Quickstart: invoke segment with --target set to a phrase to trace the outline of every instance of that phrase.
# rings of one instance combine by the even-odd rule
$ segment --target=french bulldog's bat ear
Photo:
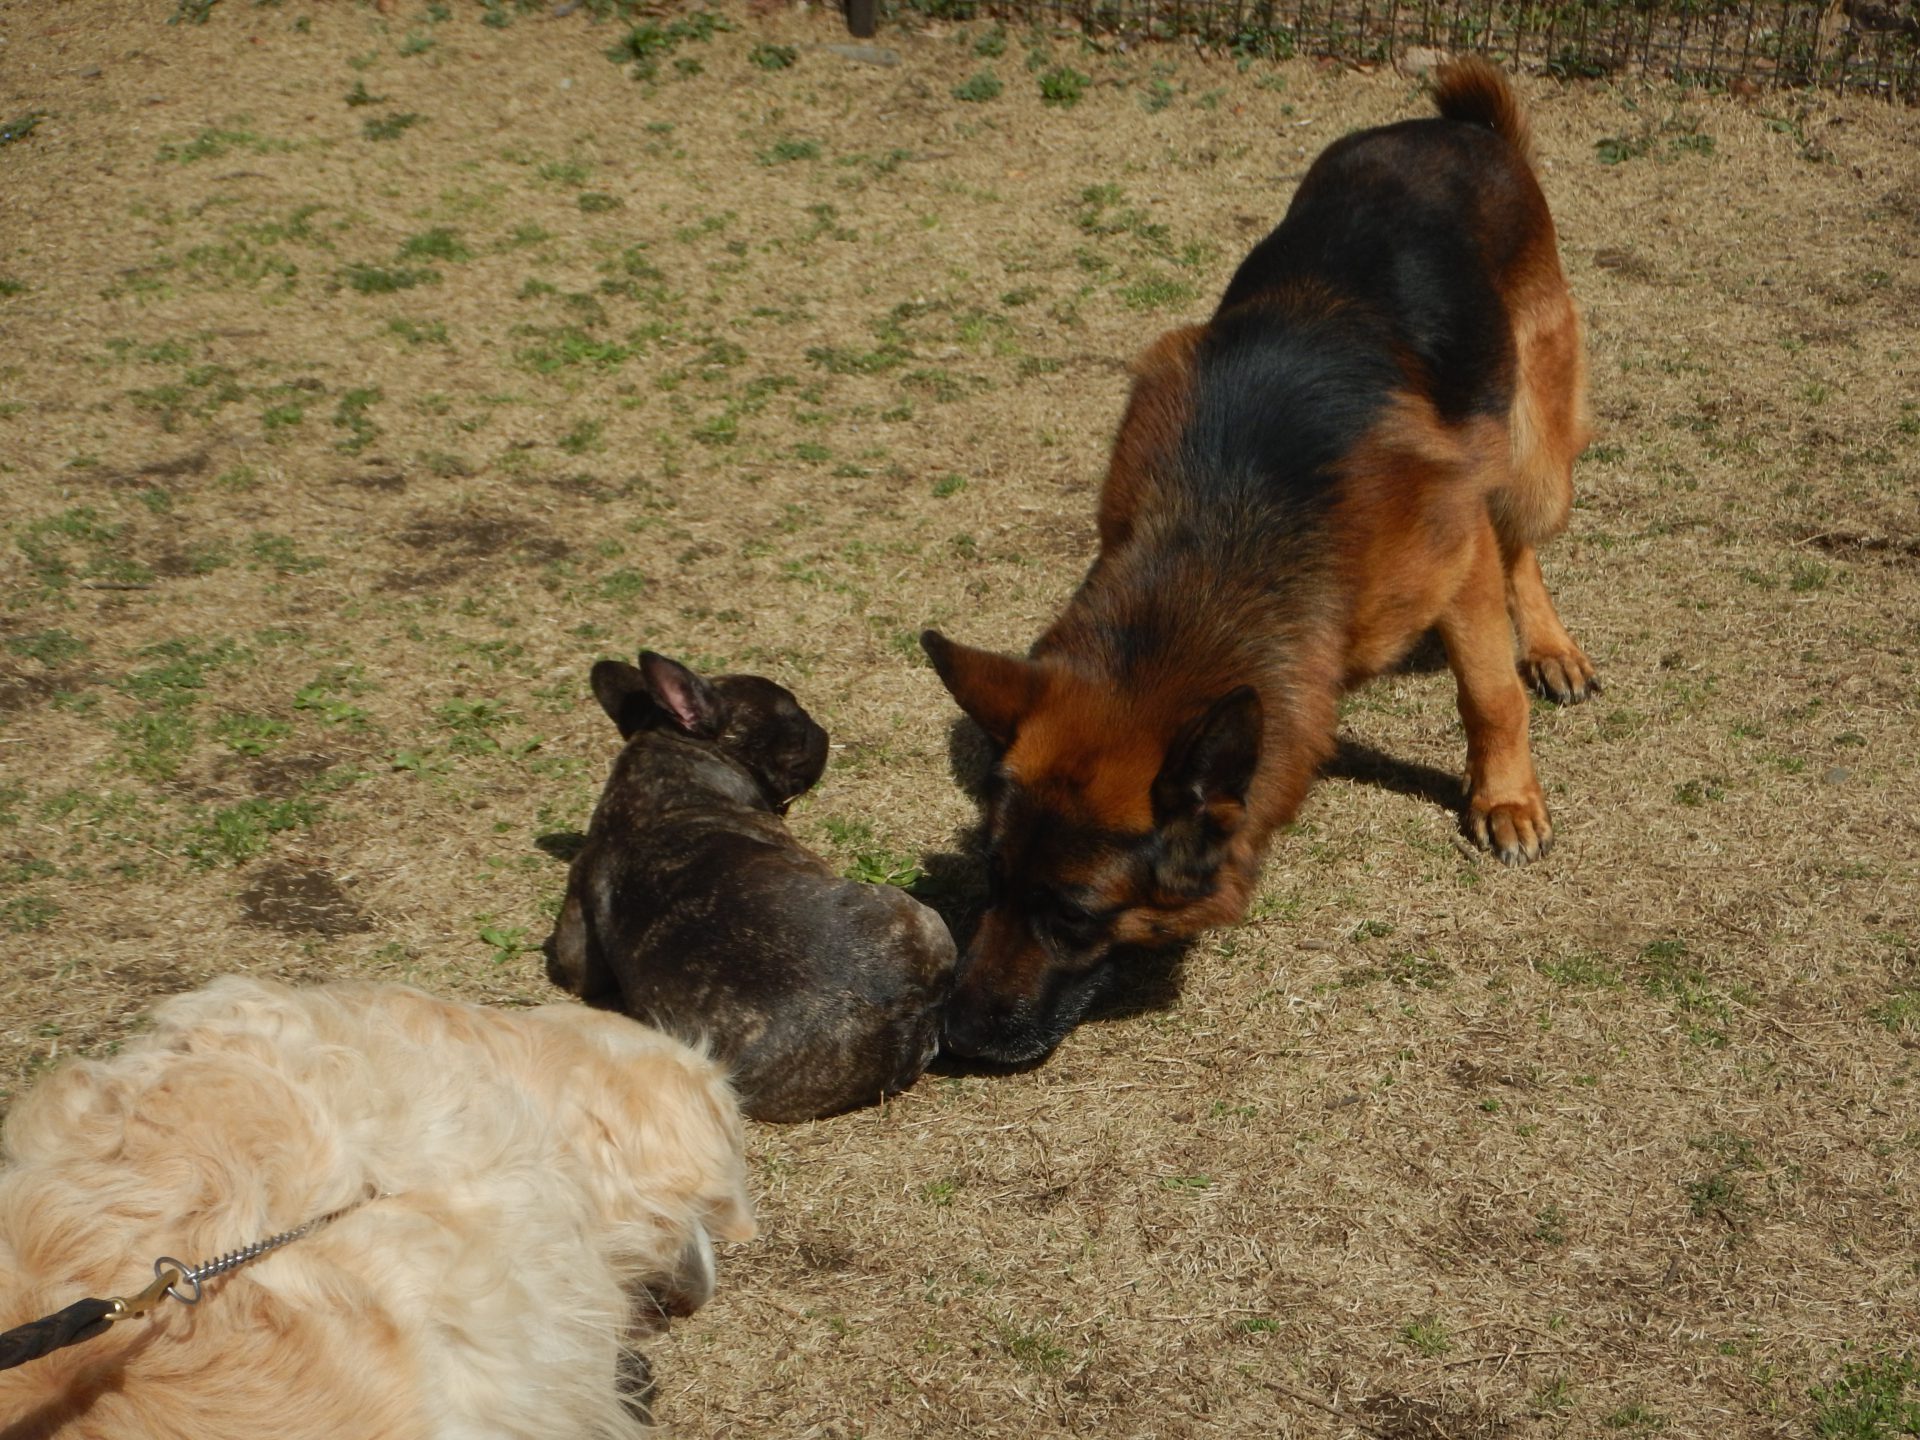
[[[648,692],[646,679],[639,669],[622,661],[601,660],[592,667],[590,682],[596,699],[625,739],[655,723],[659,710]]]
[[[647,691],[672,724],[691,737],[707,740],[717,739],[725,729],[726,713],[723,701],[704,680],[684,665],[651,651],[642,651],[640,659]]]

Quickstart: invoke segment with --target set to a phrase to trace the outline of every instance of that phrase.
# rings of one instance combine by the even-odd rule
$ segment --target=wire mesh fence
[[[1707,86],[1777,85],[1818,86],[1920,102],[1920,0],[1589,0],[1585,3],[1512,3],[1508,0],[902,0],[901,8],[955,18],[991,15],[1021,23],[1046,23],[1131,39],[1192,39],[1245,54],[1326,56],[1355,63],[1388,63],[1417,47],[1478,52],[1557,75],[1593,77],[1637,72]]]

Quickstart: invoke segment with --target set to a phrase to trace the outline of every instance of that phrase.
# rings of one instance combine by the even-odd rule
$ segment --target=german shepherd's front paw
[[[1520,673],[1528,685],[1541,696],[1561,705],[1580,703],[1603,692],[1594,667],[1580,649],[1569,642],[1568,649],[1558,653],[1529,655],[1520,662]]]
[[[1494,801],[1477,796],[1469,797],[1465,827],[1475,843],[1494,854],[1502,863],[1515,867],[1543,858],[1552,845],[1552,828],[1543,799],[1536,795],[1517,801]]]

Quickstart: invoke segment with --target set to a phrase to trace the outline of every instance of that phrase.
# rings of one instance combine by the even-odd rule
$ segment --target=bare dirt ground
[[[893,64],[844,56],[830,16],[659,21],[610,61],[632,26],[469,5],[213,5],[204,24],[168,25],[170,6],[102,2],[0,9],[0,1079],[12,1094],[61,1057],[110,1050],[156,999],[230,969],[302,979],[375,975],[510,1005],[551,1000],[537,951],[615,739],[584,685],[591,661],[642,646],[788,682],[835,736],[834,764],[793,818],[800,835],[858,873],[920,883],[964,906],[971,806],[949,762],[953,710],[911,639],[920,626],[1023,649],[1080,577],[1126,358],[1161,329],[1201,316],[1318,149],[1350,128],[1424,112],[1412,80],[1155,48],[1123,55],[987,24],[887,28]],[[1548,579],[1608,686],[1597,703],[1533,717],[1559,843],[1544,865],[1511,873],[1463,847],[1450,806],[1463,748],[1446,675],[1409,672],[1352,698],[1343,761],[1274,850],[1253,922],[1188,954],[1175,998],[1085,1027],[1031,1074],[931,1077],[885,1109],[750,1136],[765,1236],[726,1255],[716,1302],[651,1346],[661,1419],[681,1435],[1886,1436],[1920,1428],[1920,918],[1916,906],[1920,605],[1920,179],[1913,112],[1816,96],[1721,97],[1528,81],[1548,191],[1591,332],[1599,432]]]

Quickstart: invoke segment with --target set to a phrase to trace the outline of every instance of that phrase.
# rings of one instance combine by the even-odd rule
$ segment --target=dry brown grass
[[[974,813],[949,771],[950,705],[909,641],[928,622],[972,642],[1024,647],[1092,553],[1092,497],[1132,351],[1162,327],[1201,315],[1315,151],[1347,129],[1422,111],[1407,79],[1041,43],[1094,82],[1077,107],[1042,105],[1023,33],[981,58],[984,27],[889,31],[896,68],[838,57],[831,19],[757,19],[664,56],[650,85],[604,58],[614,27],[358,6],[248,8],[169,29],[164,6],[17,7],[4,18],[5,114],[44,112],[31,136],[0,148],[0,789],[0,1072],[12,1088],[61,1056],[111,1046],[156,998],[218,973],[390,976],[505,1004],[550,999],[537,962],[563,870],[535,841],[581,828],[614,739],[584,690],[590,661],[643,644],[791,683],[836,737],[835,765],[794,823],[849,865],[955,854]],[[1394,677],[1350,703],[1351,777],[1329,778],[1271,858],[1255,922],[1196,947],[1172,1005],[1085,1027],[1032,1074],[932,1078],[886,1109],[752,1136],[765,1239],[725,1256],[721,1297],[653,1350],[663,1419],[690,1435],[1791,1435],[1866,1411],[1823,1388],[1857,1362],[1885,1382],[1920,1328],[1916,854],[1920,217],[1912,114],[1865,104],[1527,84],[1550,194],[1591,331],[1600,435],[1548,579],[1609,688],[1595,705],[1534,716],[1559,842],[1546,864],[1512,874],[1463,849],[1444,800],[1462,745],[1444,675]],[[352,265],[437,271],[437,283],[362,295]],[[952,87],[989,67],[1005,94],[963,104]],[[790,69],[751,63],[760,42],[793,46]],[[421,116],[389,140],[365,123]]]

